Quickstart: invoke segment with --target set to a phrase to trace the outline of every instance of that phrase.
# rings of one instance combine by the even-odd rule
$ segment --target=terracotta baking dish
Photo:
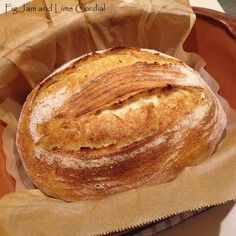
[[[202,56],[206,62],[207,65],[206,70],[219,82],[221,90],[221,94],[228,100],[233,108],[236,108],[236,101],[235,97],[236,85],[236,25],[236,19],[233,18],[215,11],[202,8],[194,8],[194,10],[197,15],[197,20],[193,29],[184,46],[185,50],[191,52],[195,52]],[[2,148],[2,134],[5,126],[4,122],[0,122],[0,192],[0,197],[5,194],[14,190],[15,183],[13,178],[8,174],[6,173],[5,166],[5,157]]]

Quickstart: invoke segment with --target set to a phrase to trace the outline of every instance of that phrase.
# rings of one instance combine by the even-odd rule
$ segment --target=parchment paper
[[[218,85],[201,69],[204,63],[196,54],[188,54],[183,52],[182,45],[193,25],[195,17],[187,2],[183,0],[156,1],[146,0],[126,0],[102,1],[98,0],[98,4],[106,3],[106,11],[102,12],[87,11],[79,14],[75,12],[65,12],[58,14],[52,12],[21,15],[8,14],[0,17],[0,30],[5,39],[0,42],[0,67],[0,98],[4,102],[0,109],[8,126],[4,133],[4,150],[7,156],[7,169],[16,179],[16,189],[33,188],[23,170],[14,145],[18,113],[12,114],[11,109],[20,110],[19,106],[10,100],[4,101],[8,97],[13,98],[21,104],[32,87],[55,69],[67,61],[90,51],[117,46],[134,46],[159,50],[182,59],[191,66],[199,71],[208,82],[214,91],[218,92]],[[15,192],[3,196],[0,202],[0,235],[32,235],[81,235],[102,234],[134,227],[175,214],[189,210],[222,203],[236,198],[236,157],[236,112],[227,107],[227,103],[221,99],[228,113],[228,123],[226,135],[224,139],[213,156],[198,166],[188,167],[172,182],[149,187],[144,187],[117,194],[99,201],[92,201],[69,203],[48,197],[36,189]],[[48,6],[56,1],[40,0],[32,1],[31,6],[39,5]],[[80,1],[80,8],[91,6],[95,1]],[[71,0],[64,1],[60,0],[56,2],[74,6],[78,2]],[[29,27],[22,27],[28,22],[32,22]]]
[[[188,54],[183,54],[182,44],[188,35],[195,20],[195,16],[186,0],[110,0],[84,1],[68,0],[35,0],[26,5],[30,7],[48,7],[53,6],[53,11],[43,12],[35,11],[14,14],[11,11],[6,14],[0,15],[0,67],[5,69],[0,70],[0,102],[9,97],[21,103],[22,103],[29,92],[37,83],[47,76],[59,66],[72,59],[95,50],[99,50],[117,46],[129,46],[155,49],[173,56],[179,56],[180,54],[187,58]],[[78,11],[97,5],[101,6],[105,5],[105,11],[85,11],[81,13],[75,12],[75,6]],[[55,3],[58,7],[74,7],[73,11],[67,12],[55,13]],[[20,11],[24,8],[17,9]]]
[[[14,178],[16,183],[15,188],[16,191],[35,188],[34,187],[33,185],[30,181],[24,169],[19,156],[17,150],[15,142],[16,132],[18,121],[18,120],[22,106],[14,101],[10,99],[6,99],[3,103],[0,104],[0,116],[2,121],[7,124],[6,128],[4,129],[3,136],[3,142],[2,147],[3,145],[3,150],[6,156],[6,171]]]
[[[236,111],[227,107],[229,112],[227,129],[225,138],[218,147],[216,152],[204,162],[197,166],[188,167],[173,181],[168,183],[135,189],[114,195],[110,197],[97,201],[84,201],[72,203],[68,203],[60,200],[45,196],[40,190],[35,189],[15,192],[3,196],[0,202],[0,234],[19,235],[19,231],[24,235],[89,235],[109,233],[141,225],[175,214],[189,210],[193,210],[208,206],[216,205],[236,198],[236,174],[235,170],[236,166]]]

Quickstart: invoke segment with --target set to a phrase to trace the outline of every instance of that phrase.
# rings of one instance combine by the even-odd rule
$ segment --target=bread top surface
[[[55,73],[37,86],[28,97],[23,109],[18,127],[17,142],[18,149],[26,169],[33,182],[38,186],[42,188],[48,184],[43,184],[41,169],[43,165],[48,169],[45,173],[50,182],[52,175],[52,168],[54,177],[68,178],[60,170],[66,169],[76,171],[86,170],[95,171],[99,168],[112,168],[117,164],[138,156],[141,150],[147,150],[166,142],[166,136],[174,142],[182,142],[180,133],[183,126],[188,127],[189,132],[196,127],[203,129],[207,138],[209,153],[214,149],[222,134],[226,121],[224,113],[217,99],[200,77],[198,73],[186,66],[183,62],[160,53],[132,48],[119,48],[88,55],[77,60],[67,67]],[[80,188],[79,181],[74,178],[71,185]],[[191,135],[197,140],[200,131]],[[45,187],[45,191],[51,195],[50,187]],[[177,134],[169,135],[176,130]],[[207,152],[204,150],[199,156]]]

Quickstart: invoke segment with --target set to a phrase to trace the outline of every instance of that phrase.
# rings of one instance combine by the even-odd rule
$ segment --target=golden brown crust
[[[158,53],[145,51],[133,48],[118,48],[101,53],[97,53],[80,58],[71,65],[51,76],[34,89],[25,102],[19,124],[17,135],[17,144],[19,152],[27,172],[35,185],[49,195],[66,200],[96,199],[143,185],[165,182],[174,178],[186,166],[194,164],[212,153],[222,134],[226,123],[225,115],[218,101],[197,73],[178,60]]]

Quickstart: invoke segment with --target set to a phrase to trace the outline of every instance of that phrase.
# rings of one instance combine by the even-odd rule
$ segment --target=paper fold
[[[0,31],[4,37],[0,41],[0,65],[2,69],[0,73],[0,100],[5,102],[0,106],[0,114],[4,114],[5,120],[8,125],[3,134],[4,142],[3,146],[7,157],[7,169],[16,179],[16,189],[21,190],[33,187],[30,183],[22,168],[15,146],[15,135],[20,106],[5,99],[9,96],[21,104],[32,87],[57,68],[68,61],[91,51],[118,46],[128,46],[155,49],[179,58],[200,72],[213,91],[217,93],[219,88],[217,84],[202,68],[205,62],[197,55],[184,52],[182,46],[192,27],[196,17],[186,1],[182,0],[157,1],[145,0],[103,0],[94,1],[84,0],[79,3],[80,8],[89,7],[93,4],[106,4],[106,11],[102,12],[87,11],[79,14],[74,11],[56,14],[56,12],[20,15],[9,14],[0,17]],[[190,210],[218,204],[236,198],[236,157],[236,112],[228,107],[228,103],[219,97],[228,115],[228,122],[226,135],[214,155],[199,165],[185,168],[181,174],[174,180],[168,183],[135,189],[114,195],[98,201],[85,201],[70,203],[48,197],[38,190],[34,189],[14,192],[3,196],[0,201],[0,234],[16,235],[20,232],[25,235],[62,235],[84,235],[103,234],[122,230],[142,225],[171,215]],[[74,6],[79,2],[73,0],[60,1],[48,0],[35,0],[29,4],[40,6],[49,6],[56,3]],[[6,34],[6,27],[1,26],[6,23],[11,26]],[[17,21],[19,25],[15,29],[15,34],[13,29]],[[13,116],[11,109],[17,111]],[[27,22],[31,22],[30,26]],[[23,27],[24,23],[27,27]]]
[[[89,52],[119,46],[129,46],[155,49],[173,56],[188,55],[183,53],[182,45],[189,33],[195,20],[195,16],[187,1],[181,0],[170,0],[167,2],[163,0],[154,1],[148,0],[111,0],[84,1],[68,0],[64,1],[46,0],[35,0],[25,5],[29,7],[52,7],[52,11],[42,11],[17,13],[9,12],[0,16],[0,32],[3,36],[0,40],[0,65],[7,62],[12,69],[5,70],[4,76],[0,72],[0,102],[8,97],[13,98],[22,103],[31,88],[57,68],[68,61]],[[15,84],[24,84],[24,88],[19,91],[17,97],[10,89]],[[84,11],[96,5],[105,6],[105,11]],[[56,13],[56,8],[65,7],[73,7],[74,11]],[[76,12],[75,7],[81,9],[80,13]],[[11,77],[6,82],[6,77]],[[23,7],[17,9],[21,11]],[[14,70],[14,77],[12,74]]]

